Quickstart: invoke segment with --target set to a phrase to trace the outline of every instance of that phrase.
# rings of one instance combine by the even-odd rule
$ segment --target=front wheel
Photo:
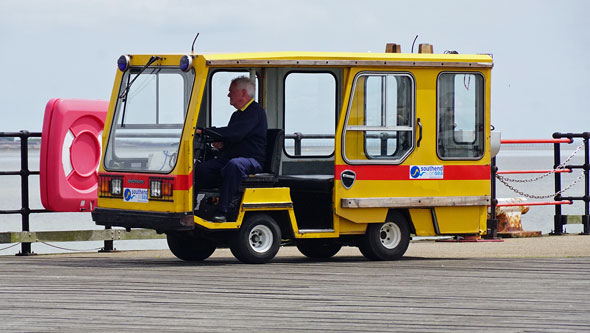
[[[170,232],[166,234],[169,248],[174,255],[181,260],[190,261],[201,261],[206,259],[212,255],[216,248],[216,244],[212,241],[201,237],[197,237],[188,232]]]
[[[402,257],[408,248],[411,237],[407,220],[404,216],[398,213],[395,213],[390,215],[385,223],[380,223],[370,224],[367,228],[365,235],[360,239],[359,248],[361,252],[367,259],[374,260],[396,260]]]
[[[255,214],[247,217],[230,246],[231,253],[239,260],[245,263],[249,263],[258,264],[265,263],[273,259],[279,250],[281,243],[281,232],[279,227],[275,220],[266,214]]]

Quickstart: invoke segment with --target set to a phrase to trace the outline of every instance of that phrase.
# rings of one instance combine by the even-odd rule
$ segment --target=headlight
[[[150,196],[153,200],[168,201],[173,201],[173,185],[174,179],[166,177],[151,177],[149,182],[150,186]]]
[[[113,196],[114,195],[120,196],[122,193],[122,179],[120,178],[112,178],[110,182],[110,192]]]
[[[161,192],[162,185],[161,181],[158,181],[154,180],[150,182],[150,195],[153,197],[157,198],[161,198],[162,196],[162,190]]]

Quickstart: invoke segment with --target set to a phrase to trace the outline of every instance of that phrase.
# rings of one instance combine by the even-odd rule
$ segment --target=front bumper
[[[159,232],[190,230],[195,228],[194,218],[192,214],[186,213],[173,213],[153,212],[133,211],[117,209],[96,208],[92,213],[92,217],[97,225],[102,225],[106,227],[123,227],[128,229],[137,228],[153,229]]]

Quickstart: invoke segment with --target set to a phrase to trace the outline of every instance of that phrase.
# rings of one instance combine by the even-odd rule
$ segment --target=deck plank
[[[84,326],[84,331],[138,331],[143,330],[194,331],[349,331],[353,332],[382,331],[537,330],[590,331],[590,257],[568,258],[504,258],[428,259],[417,257],[408,257],[396,262],[372,262],[356,256],[338,256],[327,262],[310,261],[300,256],[280,256],[267,265],[244,265],[229,257],[214,257],[202,263],[186,263],[171,257],[123,257],[108,254],[103,256],[60,256],[0,257],[0,330],[5,331],[32,331],[77,330]]]

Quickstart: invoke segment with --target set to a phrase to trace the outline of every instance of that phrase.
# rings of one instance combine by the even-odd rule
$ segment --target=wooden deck
[[[590,331],[590,257],[569,258],[435,259],[408,257],[396,262],[372,262],[357,256],[338,256],[327,262],[315,262],[296,255],[280,255],[272,263],[264,265],[245,265],[226,255],[217,255],[202,263],[186,263],[167,255],[140,256],[111,254],[89,255],[76,254],[24,257],[0,256],[0,331],[13,331],[258,331],[433,331],[482,330],[505,331]]]

